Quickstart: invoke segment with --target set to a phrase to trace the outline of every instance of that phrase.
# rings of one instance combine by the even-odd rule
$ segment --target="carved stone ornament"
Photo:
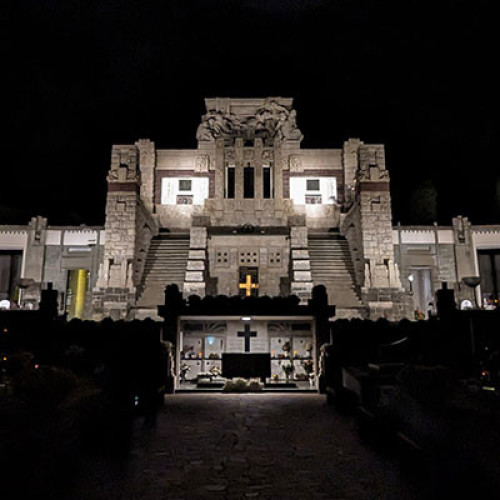
[[[207,172],[209,169],[209,162],[210,160],[208,155],[201,155],[196,158],[195,167],[195,171],[198,172]]]
[[[129,181],[133,181],[140,182],[140,173],[134,165],[120,164],[117,168],[113,168],[108,172],[107,181],[116,181],[120,182]]]
[[[272,149],[267,148],[262,150],[262,159],[265,160],[272,161],[274,157],[274,153]]]
[[[300,155],[296,154],[291,154],[289,158],[289,163],[290,171],[293,172],[301,172],[303,171],[302,160]]]
[[[245,149],[244,152],[244,160],[253,160],[255,155],[254,150],[252,149]]]
[[[219,138],[244,137],[251,138],[259,137],[262,138],[276,138],[294,140],[302,140],[302,135],[296,124],[296,110],[290,110],[273,100],[263,106],[256,111],[254,115],[243,118],[229,112],[225,113],[221,111],[209,110],[202,118],[202,120],[197,130],[196,137],[198,141],[212,141]]]

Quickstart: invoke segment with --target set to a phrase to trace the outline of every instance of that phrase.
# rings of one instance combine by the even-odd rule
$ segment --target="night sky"
[[[415,1],[227,0],[113,1],[39,0],[6,2],[0,7],[3,98],[2,115],[4,127],[0,192],[0,223],[26,223],[33,214],[47,215],[50,224],[104,224],[105,180],[112,144],[130,144],[141,138],[151,138],[159,148],[196,148],[195,132],[204,110],[203,97],[293,96],[305,148],[339,148],[348,137],[384,143],[392,182],[394,223],[427,223],[434,215],[441,224],[450,224],[452,215],[468,215],[475,224],[500,222],[500,169],[493,145],[493,96],[497,94],[497,18],[492,11],[493,2],[437,0],[431,2]],[[432,193],[437,194],[437,213],[432,211]]]

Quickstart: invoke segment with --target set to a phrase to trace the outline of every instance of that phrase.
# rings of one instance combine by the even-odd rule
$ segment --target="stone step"
[[[327,253],[340,254],[344,254],[349,253],[349,249],[324,247],[313,247],[309,246],[309,251],[315,253]]]
[[[145,265],[145,269],[164,270],[172,270],[185,269],[186,262],[187,258],[184,262],[166,263],[146,263]]]
[[[312,279],[315,285],[323,284],[326,287],[329,298],[329,302],[341,308],[359,307],[362,305],[356,290],[354,278],[354,265],[351,258],[348,242],[340,237],[335,238],[326,236],[309,237],[308,244]]]
[[[168,254],[177,255],[183,255],[188,253],[189,252],[189,248],[183,249],[176,248],[172,249],[164,248],[152,248],[154,249],[150,249],[149,254],[151,256]]]
[[[189,247],[190,241],[188,240],[173,240],[171,241],[155,241],[151,242],[150,247],[152,248],[173,247]]]
[[[348,264],[344,264],[340,265],[335,262],[325,262],[323,261],[319,264],[311,259],[310,265],[311,263],[311,269],[318,271],[318,273],[331,271],[335,271],[348,272],[354,271],[354,266]]]
[[[164,291],[166,286],[170,284],[177,284],[182,291],[189,253],[190,245],[189,235],[183,235],[163,235],[152,240],[146,260],[144,264],[144,270],[142,286],[143,290],[137,302],[137,306],[145,308],[150,307],[154,307],[164,302]]]
[[[185,275],[185,271],[181,271],[183,272],[175,273],[151,273],[146,275],[145,277],[145,281],[157,281],[163,279],[177,280],[181,279],[183,282]]]
[[[310,249],[309,250],[309,255],[312,256],[327,256],[331,257],[335,259],[336,258],[340,259],[345,258],[345,257],[350,255],[349,252],[340,252],[336,253],[329,251],[326,250],[322,251],[314,251]]]
[[[339,247],[348,247],[349,245],[348,241],[342,240],[320,240],[310,239],[308,240],[309,246],[318,246],[316,247],[324,246],[328,246],[332,248]]]

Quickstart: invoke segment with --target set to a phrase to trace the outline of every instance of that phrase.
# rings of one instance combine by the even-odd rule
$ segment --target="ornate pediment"
[[[260,100],[248,99],[206,99],[207,111],[198,127],[196,136],[199,141],[212,141],[219,138],[227,139],[236,138],[253,139],[257,138],[270,139],[301,140],[303,136],[297,126],[296,119],[296,111],[291,108],[291,99],[269,98]]]

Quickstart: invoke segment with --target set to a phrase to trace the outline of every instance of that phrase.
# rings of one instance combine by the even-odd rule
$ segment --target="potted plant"
[[[310,359],[312,350],[312,345],[311,343],[307,343],[305,347],[306,353],[307,351],[307,355]]]
[[[293,365],[293,364],[290,360],[289,362],[283,365],[282,368],[285,373],[286,383],[289,383],[290,375],[294,372],[295,368]]]
[[[313,384],[314,378],[314,374],[313,372],[314,368],[314,364],[312,359],[308,359],[303,362],[304,371],[307,373],[311,387]]]
[[[181,383],[187,382],[186,381],[186,375],[189,370],[190,372],[190,366],[186,363],[185,362],[180,365],[180,371]]]

